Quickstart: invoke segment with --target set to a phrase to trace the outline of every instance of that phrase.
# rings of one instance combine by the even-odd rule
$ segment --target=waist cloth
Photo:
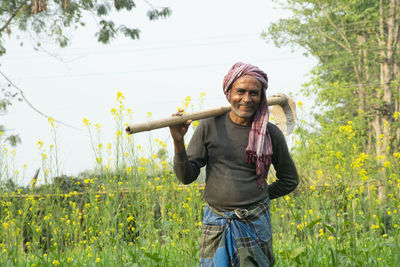
[[[272,236],[269,207],[270,200],[267,196],[267,198],[245,209],[237,209],[233,211],[225,212],[219,212],[206,204],[204,210],[203,228],[200,245],[200,266],[204,267],[243,266],[273,266],[275,261],[272,248]]]

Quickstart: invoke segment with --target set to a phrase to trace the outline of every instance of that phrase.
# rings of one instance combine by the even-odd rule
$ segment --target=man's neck
[[[229,115],[231,120],[236,124],[238,124],[244,126],[250,126],[252,123],[252,117],[248,118],[245,118],[237,116],[235,112],[231,110]]]

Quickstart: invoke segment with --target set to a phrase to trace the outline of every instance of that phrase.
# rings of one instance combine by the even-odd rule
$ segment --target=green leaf
[[[313,221],[309,224],[308,224],[306,228],[310,229],[316,224],[322,221],[322,219],[318,219]]]
[[[161,262],[162,259],[158,253],[153,253],[145,252],[145,255],[149,258],[150,258],[156,262]]]
[[[331,259],[332,259],[333,266],[337,266],[336,263],[336,259],[335,254],[332,247],[329,247],[331,255]]]
[[[291,252],[290,257],[293,259],[295,259],[306,252],[306,248],[304,247],[298,247],[294,249]]]
[[[326,227],[334,236],[335,234],[335,228],[330,225],[326,224],[323,224],[325,228]]]

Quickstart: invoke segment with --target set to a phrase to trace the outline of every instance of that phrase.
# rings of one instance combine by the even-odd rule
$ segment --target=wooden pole
[[[132,125],[127,126],[125,130],[127,134],[131,134],[146,131],[177,125],[184,123],[189,120],[193,121],[202,119],[206,118],[219,116],[231,110],[231,106],[226,106],[224,107],[216,108],[187,114],[180,116],[172,116],[168,118],[161,119],[138,124]],[[269,97],[267,100],[269,106],[278,105],[282,107],[288,107],[290,99],[284,94],[280,94]],[[285,114],[294,117],[296,112],[287,108],[283,108],[285,113],[288,109],[292,114]]]

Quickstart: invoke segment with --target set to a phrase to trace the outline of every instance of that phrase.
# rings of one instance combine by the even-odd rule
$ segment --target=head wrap
[[[257,67],[250,64],[239,62],[232,66],[228,73],[224,78],[223,85],[223,90],[229,102],[230,102],[230,91],[234,82],[244,75],[250,75],[256,78],[263,85],[260,105],[253,117],[248,143],[246,150],[247,164],[255,163],[256,167],[257,180],[259,188],[264,186],[264,179],[267,177],[273,153],[271,139],[267,127],[269,116],[266,94],[266,90],[268,87],[268,78],[266,74]]]

